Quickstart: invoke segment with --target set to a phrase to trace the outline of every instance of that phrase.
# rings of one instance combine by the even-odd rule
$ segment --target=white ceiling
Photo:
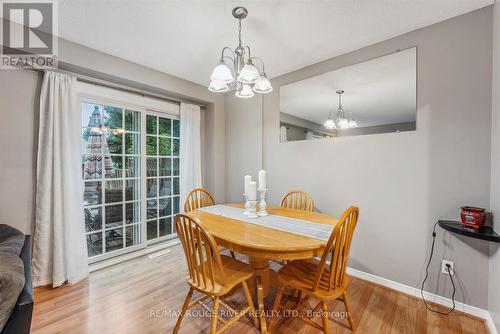
[[[335,56],[492,4],[493,0],[346,0],[314,1],[298,0],[292,1],[278,0],[244,1],[219,0],[215,1],[169,0],[59,0],[59,36],[69,40],[206,86],[212,69],[216,65],[222,46],[235,46],[237,42],[236,20],[231,15],[231,9],[237,5],[245,5],[250,13],[243,23],[243,41],[251,46],[253,54],[264,59],[268,76],[274,77]]]
[[[336,111],[338,105],[338,96],[336,92],[339,88],[345,91],[342,95],[342,103],[344,111],[355,118],[359,127],[412,122],[416,121],[416,49],[412,48],[354,65],[346,67],[281,87],[280,92],[280,111],[285,113],[320,124],[325,122],[331,109]]]

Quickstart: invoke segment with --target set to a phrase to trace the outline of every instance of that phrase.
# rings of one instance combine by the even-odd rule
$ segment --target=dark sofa
[[[0,333],[1,334],[28,334],[30,331],[34,302],[32,286],[31,255],[31,236],[27,234],[24,238],[24,242],[19,256],[23,262],[25,280],[24,285],[11,314]]]

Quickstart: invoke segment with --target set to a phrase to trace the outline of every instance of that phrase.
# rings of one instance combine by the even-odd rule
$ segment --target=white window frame
[[[165,101],[140,95],[93,84],[78,82],[78,101],[79,105],[78,112],[81,113],[81,108],[82,103],[91,103],[116,107],[124,110],[126,109],[135,111],[140,113],[141,125],[141,173],[140,177],[141,195],[141,243],[139,244],[91,257],[88,258],[88,263],[91,264],[139,250],[177,238],[177,234],[174,233],[148,241],[147,238],[147,216],[146,207],[147,203],[146,148],[146,116],[151,115],[179,120],[180,118],[180,105],[175,103]],[[104,196],[102,199],[102,210],[105,209]],[[172,228],[174,222],[172,214]],[[179,202],[179,207],[183,204]],[[105,240],[103,236],[103,244]]]

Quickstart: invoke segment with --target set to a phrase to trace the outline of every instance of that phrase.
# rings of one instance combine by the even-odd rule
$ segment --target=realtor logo
[[[2,39],[1,61],[0,68],[16,68],[33,67],[46,68],[55,66],[57,41],[56,32],[56,27],[57,12],[55,11],[56,3],[51,0],[40,0],[36,2],[13,0],[5,0],[1,2],[2,31],[1,35]]]

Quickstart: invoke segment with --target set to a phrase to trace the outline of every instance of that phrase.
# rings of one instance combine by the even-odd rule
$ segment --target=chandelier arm
[[[254,59],[258,60],[258,62],[259,60],[262,66],[262,70],[261,75],[264,74],[265,74],[265,65],[262,59],[258,57],[257,57],[253,56],[255,57],[250,57],[249,59],[250,61]]]
[[[221,60],[223,60],[223,59],[228,56],[225,56],[224,53],[227,49],[228,50],[230,51],[233,58],[233,59],[237,57],[236,56],[234,52],[231,48],[226,46],[226,47],[223,48],[221,54]],[[234,60],[233,61],[234,63]]]
[[[251,56],[251,50],[249,46],[247,46],[249,45],[245,46],[245,49],[249,50],[248,51],[248,61],[251,61],[252,57]]]
[[[235,59],[229,56],[224,56],[223,59],[227,59],[231,60],[231,61],[234,65]]]

